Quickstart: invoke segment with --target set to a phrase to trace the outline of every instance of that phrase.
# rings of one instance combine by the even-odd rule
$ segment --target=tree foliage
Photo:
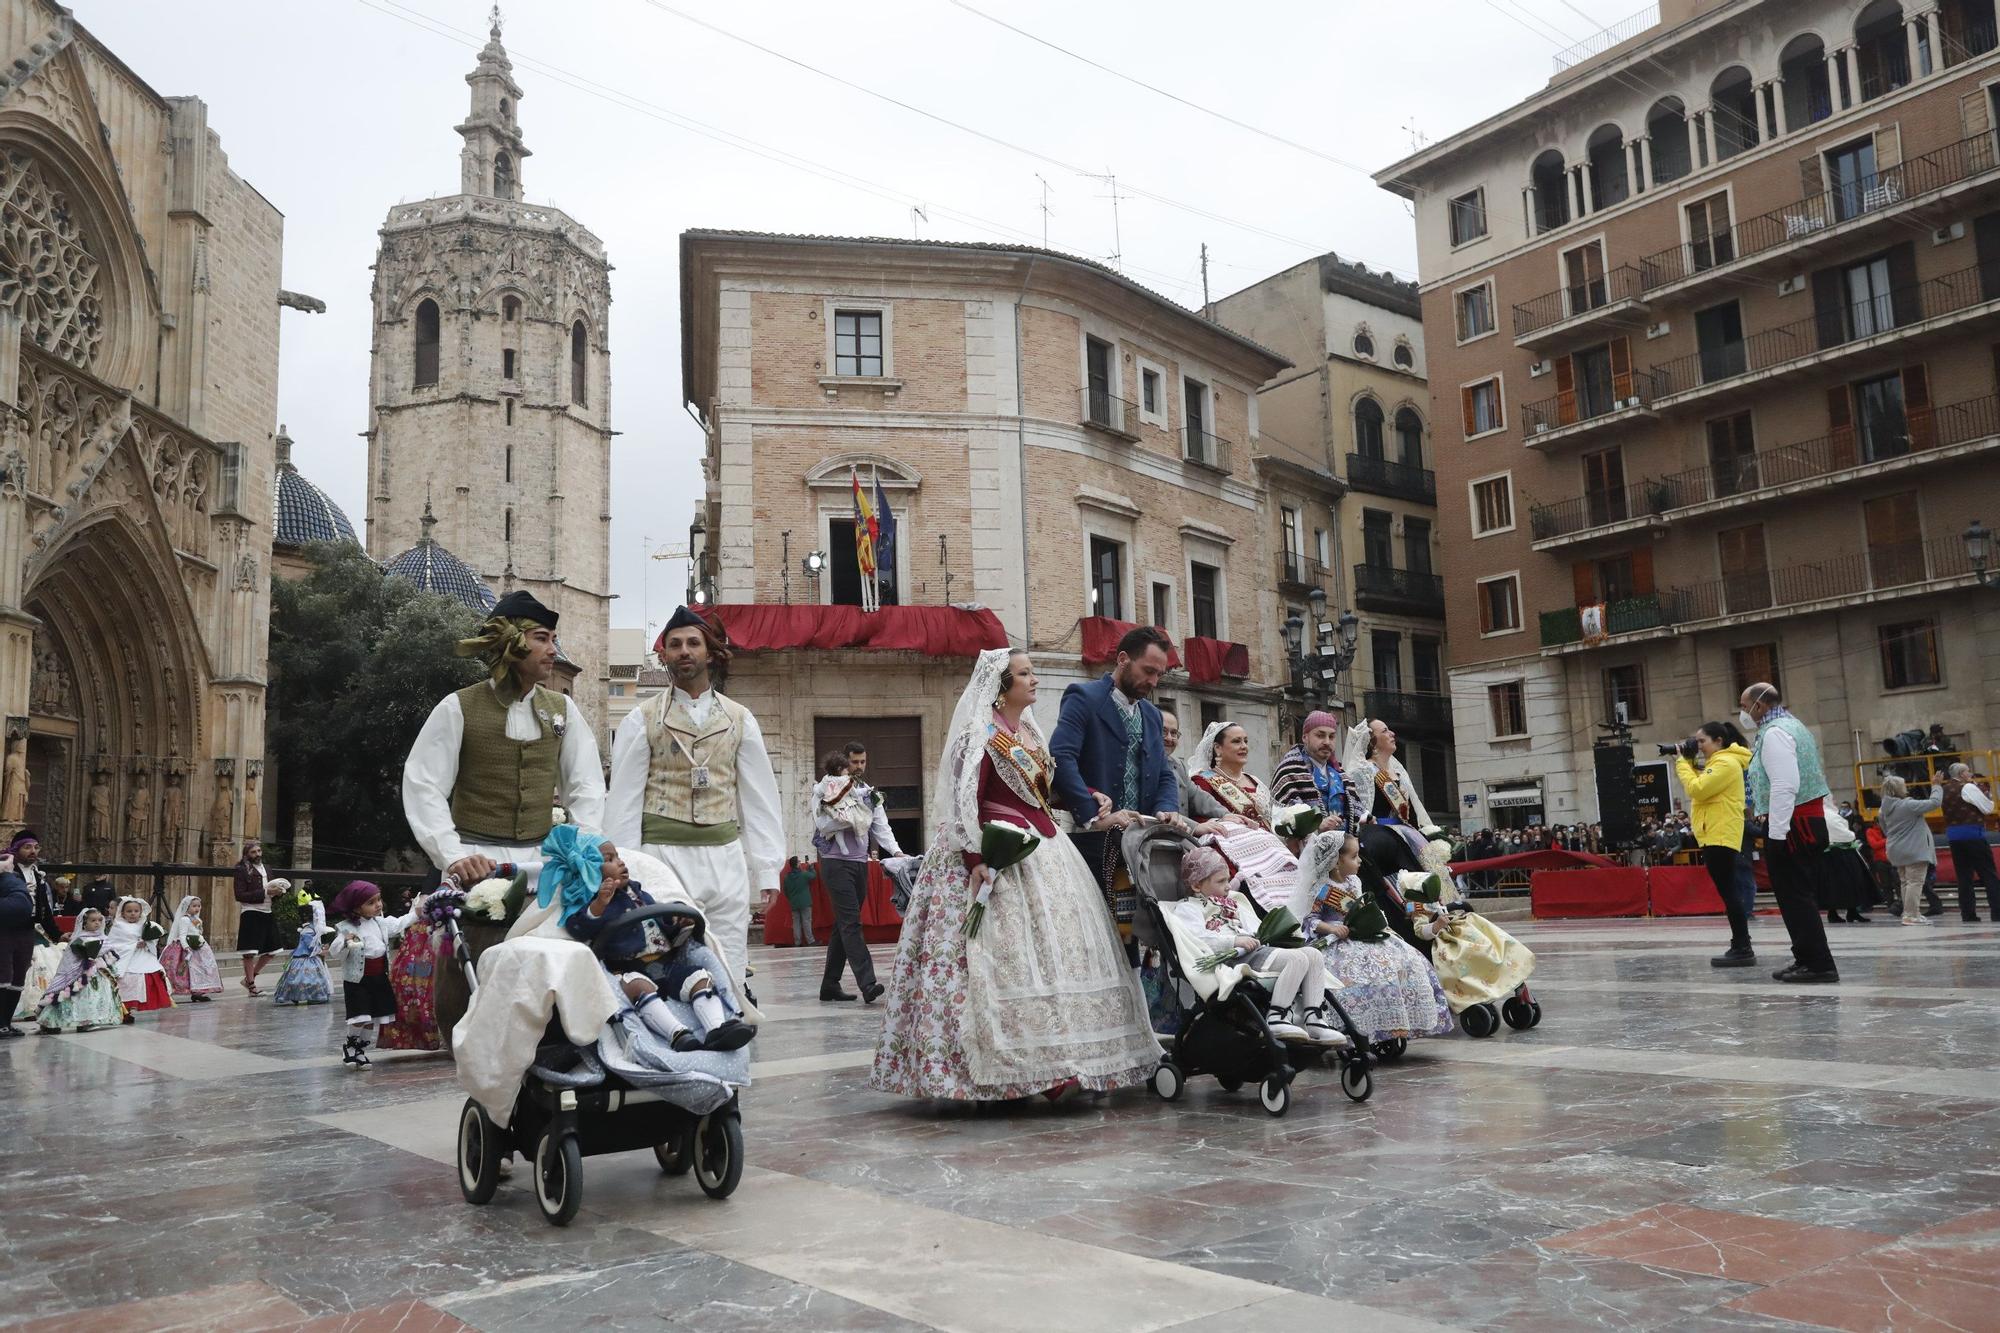
[[[455,642],[473,633],[478,617],[453,599],[421,590],[405,579],[384,577],[380,567],[353,544],[325,543],[306,548],[314,569],[302,580],[274,580],[270,642],[270,747],[279,768],[283,817],[300,801],[312,803],[316,862],[328,866],[380,866],[386,853],[415,846],[402,812],[400,789],[404,759],[430,711],[443,696],[482,677],[479,663],[454,656]]]

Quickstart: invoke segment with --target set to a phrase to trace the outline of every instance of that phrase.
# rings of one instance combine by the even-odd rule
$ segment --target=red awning
[[[1081,618],[1079,622],[1082,640],[1081,657],[1085,664],[1104,664],[1115,660],[1118,642],[1127,633],[1139,626],[1132,622],[1094,616]],[[1171,643],[1168,649],[1169,669],[1179,667],[1182,659]]]
[[[790,605],[732,604],[711,606],[703,614],[721,626],[733,650],[754,652],[795,649],[861,649],[881,651],[913,651],[932,656],[975,656],[983,650],[1008,646],[1005,630],[992,610],[941,606],[891,606],[869,613],[856,606],[797,604]]]
[[[1249,672],[1247,645],[1198,636],[1189,636],[1182,641],[1188,675],[1191,682],[1197,684],[1215,684],[1225,676],[1236,678],[1248,677]]]
[[[1480,860],[1453,862],[1449,867],[1454,874],[1515,869],[1538,870],[1565,870],[1591,867],[1600,868],[1621,868],[1622,863],[1591,853],[1552,848],[1544,848]]]

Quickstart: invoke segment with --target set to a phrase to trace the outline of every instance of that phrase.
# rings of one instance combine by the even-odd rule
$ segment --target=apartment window
[[[1213,437],[1209,434],[1207,385],[1193,379],[1185,379],[1183,383],[1185,438],[1184,456],[1198,462],[1215,462],[1219,460],[1218,452],[1214,447]]]
[[[1925,619],[1881,625],[1877,630],[1882,667],[1884,690],[1894,690],[1937,685],[1941,683],[1936,620]]]
[[[1692,269],[1697,272],[1731,261],[1734,257],[1728,195],[1717,194],[1687,205],[1684,210],[1687,224]]]
[[[1140,375],[1141,385],[1141,406],[1144,413],[1157,416],[1162,412],[1161,373],[1153,368],[1143,368]]]
[[[1302,581],[1304,560],[1300,544],[1300,532],[1298,511],[1290,506],[1281,506],[1281,553],[1286,577],[1293,581]]]
[[[1171,584],[1163,581],[1153,581],[1150,585],[1150,599],[1153,625],[1165,631],[1169,630],[1172,623],[1173,588]]]
[[[1393,568],[1393,516],[1387,512],[1369,509],[1363,511],[1363,537],[1364,563],[1375,568]]]
[[[1723,612],[1733,615],[1768,608],[1772,603],[1771,582],[1763,524],[1754,524],[1719,531],[1717,535],[1719,563],[1723,578]]]
[[[1907,491],[1865,500],[1863,509],[1871,576],[1875,588],[1896,587],[1921,582],[1926,576],[1921,520],[1917,491]]]
[[[1218,602],[1219,598],[1220,572],[1216,567],[1198,562],[1190,562],[1190,577],[1192,624],[1193,632],[1197,637],[1219,638]]]
[[[883,316],[881,311],[835,311],[835,375],[846,377],[879,377],[883,375]]]
[[[1618,719],[1618,705],[1623,704],[1625,708],[1625,720],[1629,722],[1644,722],[1649,718],[1644,669],[1640,663],[1605,668],[1602,675],[1606,721]]]
[[[1514,525],[1512,508],[1511,473],[1471,483],[1472,499],[1473,532],[1475,536],[1484,536],[1510,530]]]
[[[1417,692],[1429,694],[1443,694],[1441,643],[1433,638],[1413,637],[1411,641],[1412,685]]]
[[[1779,688],[1782,697],[1782,686],[1778,666],[1777,646],[1774,642],[1741,646],[1731,650],[1731,663],[1735,692],[1739,696],[1753,684],[1768,683]]]
[[[1640,592],[1636,563],[1632,554],[1625,553],[1577,565],[1574,591],[1578,607],[1599,602],[1610,604],[1628,600]]]
[[[620,683],[613,683],[608,687],[610,697],[625,697],[627,693],[627,685]]]
[[[1384,417],[1381,407],[1373,398],[1363,396],[1354,406],[1354,434],[1355,452],[1364,458],[1379,460],[1384,459]]]
[[[1429,521],[1406,516],[1404,520],[1404,540],[1406,569],[1414,573],[1428,574],[1432,572],[1431,525]]]
[[[1899,372],[1853,384],[1854,424],[1863,461],[1869,462],[1900,456],[1910,451],[1910,441],[1904,403],[1903,378]]]
[[[1492,736],[1494,740],[1525,737],[1528,733],[1525,704],[1525,684],[1519,680],[1488,686],[1489,709]]]
[[[1488,232],[1483,187],[1449,199],[1448,208],[1448,220],[1451,246],[1457,246],[1486,236]]]
[[[1581,459],[1584,478],[1585,499],[1590,526],[1597,526],[1625,520],[1629,517],[1628,494],[1624,480],[1621,448],[1612,448],[1584,454]]]
[[[1501,416],[1502,404],[1500,379],[1494,377],[1462,388],[1462,410],[1465,433],[1468,438],[1499,430],[1503,424]]]
[[[1571,372],[1576,398],[1576,419],[1585,420],[1609,413],[1615,407],[1612,344],[1605,343],[1571,354]]]
[[[1494,332],[1495,324],[1493,290],[1490,283],[1482,283],[1457,293],[1457,311],[1458,341],[1465,342]]]
[[[1122,568],[1123,548],[1121,543],[1102,537],[1092,536],[1089,540],[1091,615],[1123,620],[1122,590],[1123,582]]]
[[[1319,566],[1330,568],[1332,562],[1330,552],[1330,540],[1328,530],[1317,528],[1313,532],[1314,542],[1314,554]]]
[[[1203,730],[1222,722],[1225,720],[1223,704],[1217,702],[1204,700],[1200,702],[1199,709]]]
[[[503,349],[502,356],[502,370],[504,379],[511,381],[516,378],[516,349]]]
[[[1394,426],[1399,446],[1399,461],[1403,466],[1413,469],[1421,469],[1423,465],[1423,422],[1414,410],[1408,407],[1398,408],[1395,418]]]
[[[1371,631],[1371,662],[1375,687],[1380,690],[1401,692],[1402,687],[1400,652],[1402,636],[1394,631]]]
[[[1841,273],[1841,289],[1846,307],[1846,335],[1849,340],[1869,337],[1896,327],[1892,295],[1893,291],[1889,257],[1885,254],[1848,267]]]
[[[1835,219],[1840,222],[1855,217],[1872,205],[1870,193],[1877,186],[1877,162],[1874,136],[1870,136],[1826,153],[1827,183],[1831,194]]]
[[[1097,425],[1123,427],[1123,422],[1114,418],[1112,406],[1112,375],[1113,355],[1112,346],[1099,338],[1085,337],[1085,359],[1087,394],[1087,421]]]
[[[1696,331],[1701,381],[1706,383],[1742,374],[1748,366],[1739,304],[1734,300],[1696,313]]]
[[[1479,581],[1478,588],[1481,634],[1493,634],[1518,631],[1521,627],[1521,612],[1518,574],[1509,574]]]
[[[1604,254],[1601,242],[1592,242],[1563,253],[1563,260],[1568,308],[1572,315],[1596,309],[1606,304],[1608,299]]]
[[[1714,497],[1719,498],[1755,489],[1759,484],[1751,413],[1743,412],[1707,423],[1708,456]]]

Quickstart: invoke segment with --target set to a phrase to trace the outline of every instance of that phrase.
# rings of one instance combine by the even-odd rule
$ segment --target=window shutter
[[[1492,616],[1492,584],[1483,583],[1476,585],[1479,610],[1480,628],[1482,633],[1491,632],[1494,628]]]
[[[1633,395],[1633,378],[1628,337],[1618,337],[1609,342],[1609,355],[1612,373],[1614,399],[1621,404]]]
[[[1819,346],[1821,350],[1838,346],[1847,340],[1848,318],[1840,270],[1830,268],[1816,271],[1813,275],[1813,293]]]
[[[1576,397],[1574,390],[1574,371],[1571,357],[1564,356],[1557,359],[1555,368],[1557,395],[1557,416],[1559,425],[1572,424],[1577,420]]]
[[[1654,582],[1653,553],[1651,549],[1642,547],[1633,551],[1631,557],[1635,595],[1643,597],[1653,595],[1656,590]]]
[[[1874,138],[1877,177],[1900,177],[1901,153],[1899,125],[1891,125],[1875,131]]]
[[[1800,163],[1803,198],[1809,210],[1825,192],[1823,159],[1817,152],[1802,159]]]
[[[1987,90],[1981,88],[1961,96],[1961,113],[1964,136],[1969,139],[1981,138],[1990,134],[1992,127]],[[1992,160],[1990,140],[1982,145],[1975,147],[1970,157],[1973,165],[1990,164]]]
[[[1921,365],[1905,366],[1901,373],[1907,426],[1911,450],[1929,449],[1935,442],[1933,415],[1929,394],[1926,367]]]
[[[1575,606],[1582,607],[1597,603],[1595,572],[1593,564],[1587,561],[1573,563],[1572,575]]]
[[[1463,425],[1465,435],[1469,437],[1477,433],[1477,426],[1474,399],[1474,387],[1470,386],[1461,389]]]
[[[1855,462],[1855,441],[1851,418],[1849,390],[1844,384],[1827,389],[1828,416],[1830,427],[1830,460],[1835,469],[1853,466]]]
[[[1892,248],[1887,255],[1892,299],[1892,313],[1898,327],[1918,322],[1923,318],[1922,290],[1918,285],[1913,245],[1907,241]]]

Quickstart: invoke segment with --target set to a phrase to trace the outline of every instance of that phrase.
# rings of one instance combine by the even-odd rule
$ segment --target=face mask
[[[1747,710],[1739,709],[1738,720],[1740,729],[1747,733],[1757,731],[1758,723]]]

